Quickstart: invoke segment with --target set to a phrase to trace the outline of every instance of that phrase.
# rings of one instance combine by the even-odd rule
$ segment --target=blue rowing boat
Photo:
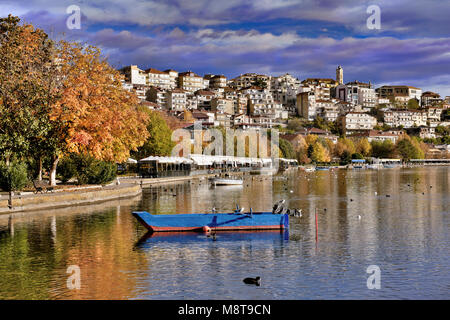
[[[232,213],[216,213],[184,214],[156,215],[143,211],[138,211],[132,213],[140,223],[153,232],[188,231],[200,232],[219,231],[244,230],[275,230],[288,229],[289,223],[289,214],[275,214],[271,212],[252,212],[244,213],[237,210]]]

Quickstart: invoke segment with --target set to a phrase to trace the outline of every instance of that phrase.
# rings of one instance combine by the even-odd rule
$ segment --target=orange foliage
[[[129,156],[129,150],[135,150],[145,142],[148,137],[146,126],[148,121],[148,116],[138,108],[138,100],[135,94],[125,91],[122,87],[119,73],[108,64],[102,57],[99,49],[91,46],[84,47],[79,44],[62,42],[59,52],[60,74],[62,85],[60,89],[60,99],[53,105],[51,119],[65,125],[68,130],[68,136],[66,140],[68,152],[83,153],[89,153],[96,158],[108,161],[125,161]]]

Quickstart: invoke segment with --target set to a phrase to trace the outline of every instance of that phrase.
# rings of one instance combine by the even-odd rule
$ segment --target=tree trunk
[[[59,161],[59,157],[57,156],[53,158],[52,166],[50,172],[50,186],[56,186],[56,173],[57,165]]]
[[[14,191],[9,191],[8,205],[9,209],[13,209],[13,201]]]
[[[38,173],[38,181],[42,181],[42,177],[43,165],[42,156],[39,157],[38,170],[39,170]]]

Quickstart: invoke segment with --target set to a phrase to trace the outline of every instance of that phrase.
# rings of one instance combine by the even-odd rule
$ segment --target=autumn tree
[[[51,156],[52,164],[50,175],[51,184],[55,185],[56,167],[61,155],[67,152],[90,155],[99,160],[123,162],[129,157],[130,150],[135,150],[145,142],[148,136],[147,125],[148,115],[139,108],[137,96],[133,93],[127,91],[122,88],[120,74],[108,64],[105,58],[101,56],[100,49],[93,46],[84,46],[78,43],[70,43],[62,41],[58,49],[59,77],[60,83],[58,90],[60,97],[52,106],[50,118],[56,130],[53,136],[54,146]]]
[[[311,160],[315,162],[330,162],[331,160],[330,155],[326,147],[322,146],[324,145],[318,141],[314,143],[313,147],[313,151],[311,155]]]
[[[355,153],[356,149],[354,144],[353,141],[348,138],[339,138],[337,143],[335,147],[335,154],[336,156],[341,158],[342,159],[344,154],[351,154]]]
[[[370,156],[372,148],[367,138],[361,138],[363,139],[359,139],[356,144],[356,152],[366,157]]]

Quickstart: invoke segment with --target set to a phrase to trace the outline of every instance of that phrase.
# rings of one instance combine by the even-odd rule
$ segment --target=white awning
[[[156,161],[159,163],[175,164],[192,163],[192,160],[182,157],[169,157],[151,156],[140,160],[139,162],[143,162]]]

